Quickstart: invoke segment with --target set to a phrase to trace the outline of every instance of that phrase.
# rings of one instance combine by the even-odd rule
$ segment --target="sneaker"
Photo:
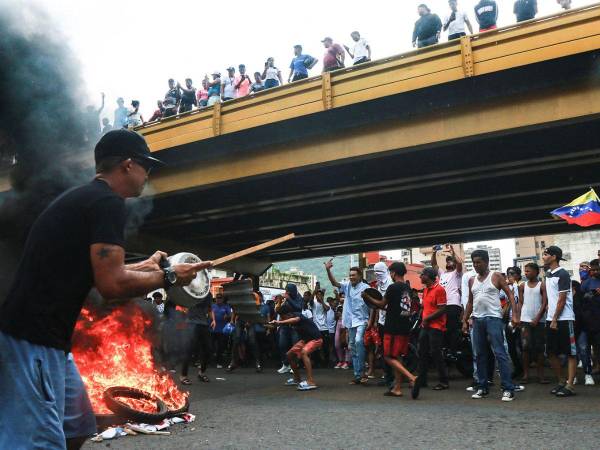
[[[276,371],[280,374],[290,373],[291,371],[291,369],[289,365],[287,365],[283,364],[281,368]]]
[[[347,362],[343,362],[345,363],[342,363],[341,368],[342,369],[344,370],[348,370],[350,368],[348,363]]]
[[[595,382],[591,374],[586,374],[585,377],[585,385],[595,385]]]
[[[338,363],[332,368],[337,369],[341,369],[342,367],[342,363],[340,363],[342,362]]]
[[[305,391],[317,389],[319,387],[316,385],[311,385],[306,382],[308,381],[301,381],[303,382],[299,383],[297,389],[301,391]]]
[[[578,363],[577,368],[582,369],[583,367],[581,359]]]
[[[477,383],[476,381],[472,381],[471,385],[466,388],[466,391],[471,392],[476,392],[477,390]]]
[[[220,364],[217,364],[216,367],[217,369],[221,369],[224,367]]]
[[[296,386],[300,383],[298,383],[293,379],[295,378],[289,378],[284,384],[284,385],[289,386]]]
[[[514,385],[514,392],[521,392],[525,390],[525,386],[521,385]],[[509,391],[504,391],[507,392]]]
[[[514,393],[510,391],[504,391],[502,396],[501,400],[505,402],[509,402],[514,400]]]
[[[489,393],[488,391],[482,389],[478,389],[475,394],[474,394],[470,397],[473,399],[481,399],[486,397]]]

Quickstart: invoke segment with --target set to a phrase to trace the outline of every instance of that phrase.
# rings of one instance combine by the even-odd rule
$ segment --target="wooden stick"
[[[234,253],[217,259],[212,261],[212,265],[213,267],[224,263],[256,252],[292,239],[296,236],[292,233],[285,236],[272,240],[263,243],[240,251]]]

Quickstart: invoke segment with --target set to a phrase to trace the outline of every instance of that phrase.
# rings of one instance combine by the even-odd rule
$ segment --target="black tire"
[[[189,399],[187,396],[186,399],[184,406],[178,409],[174,410],[168,410],[165,417],[170,418],[179,415],[188,411],[189,409]]]
[[[119,416],[136,422],[143,423],[154,424],[159,423],[167,417],[168,410],[164,402],[160,399],[148,392],[138,389],[120,386],[107,388],[103,395],[107,407],[114,413]],[[118,400],[117,397],[127,397],[137,399],[146,399],[157,403],[157,413],[148,413],[135,410],[126,404]]]

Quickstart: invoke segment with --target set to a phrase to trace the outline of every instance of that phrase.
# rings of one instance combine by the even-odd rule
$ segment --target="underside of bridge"
[[[147,238],[175,239],[183,246],[233,251],[294,231],[298,238],[258,255],[273,261],[426,245],[445,241],[461,242],[574,231],[573,227],[552,219],[549,213],[600,182],[600,53],[589,52],[365,102],[267,126],[221,136],[157,153],[177,167],[173,174],[156,178],[160,193],[155,198],[153,211],[141,231]],[[164,189],[165,183],[175,179],[176,189]],[[195,177],[194,186],[186,187],[185,177]],[[227,174],[238,174],[227,181]]]

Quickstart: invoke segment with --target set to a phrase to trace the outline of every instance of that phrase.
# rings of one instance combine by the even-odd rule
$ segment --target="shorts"
[[[538,325],[533,328],[529,322],[521,322],[521,342],[523,351],[527,351],[533,356],[544,355],[545,337],[545,329],[542,321]]]
[[[33,344],[0,332],[0,431],[0,448],[17,450],[34,448],[53,449],[65,449],[67,438],[84,437],[90,436],[97,431],[95,418],[90,401],[72,356],[61,350]]]
[[[409,342],[409,335],[395,335],[387,333],[384,333],[384,338],[383,343],[384,349],[383,353],[384,357],[397,358],[400,356],[405,356],[408,354]]]
[[[377,329],[369,329],[365,331],[365,332],[363,340],[364,341],[364,345],[367,347],[371,345],[380,346],[381,344],[381,340]]]
[[[294,353],[297,357],[301,357],[302,350],[309,355],[315,351],[321,348],[323,343],[323,339],[321,338],[319,339],[311,340],[307,342],[301,340],[296,343],[292,347],[287,353]]]
[[[576,343],[574,329],[574,321],[566,320],[557,322],[558,326],[557,330],[552,330],[550,327],[551,321],[546,321],[546,351],[548,355],[559,355],[576,356],[577,354]]]

